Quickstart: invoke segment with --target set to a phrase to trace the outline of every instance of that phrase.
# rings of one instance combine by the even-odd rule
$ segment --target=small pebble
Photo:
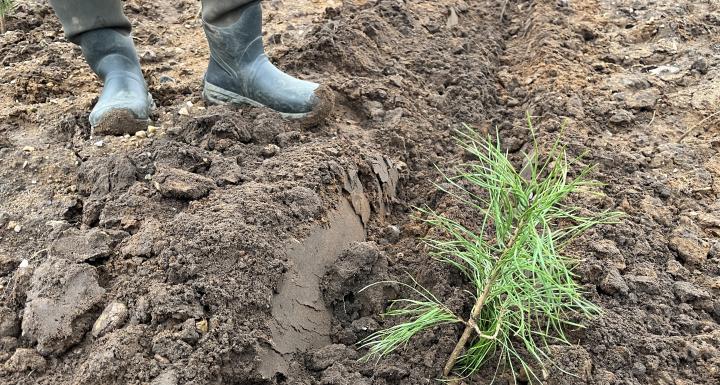
[[[32,146],[24,146],[22,150],[26,152],[32,152],[36,149]]]
[[[203,320],[196,322],[196,328],[200,333],[204,334],[208,332],[208,321],[204,319]]]
[[[121,326],[125,321],[128,315],[128,310],[126,305],[121,302],[114,301],[108,305],[97,319],[94,324],[91,331],[92,335],[97,338],[114,330]]]
[[[186,107],[182,107],[178,112],[178,114],[186,116],[189,115],[189,112],[187,108]]]
[[[401,231],[399,227],[394,225],[389,225],[386,229],[387,235],[389,239],[390,240],[394,242],[398,240],[401,234]]]
[[[146,131],[141,131],[143,130],[135,132],[135,136],[138,138],[146,138],[147,136],[147,135]]]
[[[19,265],[19,268],[27,268],[29,265],[29,263],[27,259],[23,259]]]
[[[95,141],[94,146],[99,147],[103,147],[104,145],[104,141],[102,140],[100,140],[96,142]]]
[[[700,58],[694,62],[691,66],[691,69],[697,71],[701,74],[707,74],[709,67],[707,60],[703,58]]]
[[[269,144],[263,148],[261,152],[261,155],[267,158],[271,157],[277,154],[279,148],[277,145],[273,144]]]
[[[157,59],[157,55],[153,51],[149,50],[143,53],[141,58],[145,61],[154,61]]]
[[[170,362],[168,359],[158,354],[155,354],[154,357],[155,360],[162,364],[169,364]]]
[[[158,128],[155,126],[150,125],[149,127],[148,125],[147,132],[150,134],[152,134],[156,132]]]

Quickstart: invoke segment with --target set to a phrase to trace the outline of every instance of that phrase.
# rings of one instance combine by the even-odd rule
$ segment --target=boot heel
[[[240,105],[245,104],[257,107],[265,107],[264,105],[253,100],[242,96],[233,92],[214,85],[205,81],[203,91],[203,99],[210,104],[231,104]]]
[[[206,81],[205,80],[202,95],[206,103],[213,105],[229,104],[236,105],[249,105],[255,107],[269,108],[269,107],[249,98],[245,97],[233,92],[214,85]],[[291,119],[300,119],[308,116],[312,112],[300,113],[286,113],[275,111],[284,118]]]

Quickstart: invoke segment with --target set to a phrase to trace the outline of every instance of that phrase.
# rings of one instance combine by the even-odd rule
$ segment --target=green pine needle
[[[374,357],[380,358],[390,353],[400,346],[406,343],[419,332],[444,324],[463,322],[448,309],[431,293],[420,286],[414,279],[410,277],[415,286],[393,281],[379,282],[364,288],[361,291],[378,284],[398,284],[407,288],[416,293],[422,300],[403,299],[392,301],[390,307],[382,316],[410,318],[408,322],[402,323],[374,333],[365,340],[360,342],[361,348],[369,348],[369,353],[363,358],[367,360]]]
[[[532,368],[544,369],[551,360],[548,351],[549,344],[568,343],[564,329],[583,327],[575,319],[599,314],[601,309],[584,298],[572,271],[574,261],[563,253],[563,248],[579,235],[599,224],[616,223],[621,213],[606,211],[587,216],[579,207],[568,206],[566,199],[573,194],[586,194],[598,186],[597,182],[586,179],[592,168],[582,168],[576,177],[570,178],[569,171],[576,163],[569,159],[564,146],[557,140],[542,159],[532,127],[528,120],[535,145],[532,154],[526,156],[526,165],[518,171],[502,150],[499,139],[490,140],[469,129],[457,133],[460,146],[477,160],[459,166],[457,176],[445,178],[453,188],[449,193],[480,215],[482,220],[478,228],[471,228],[430,209],[421,209],[425,222],[443,235],[425,240],[434,257],[461,271],[474,287],[474,318],[470,315],[457,316],[414,280],[411,288],[421,300],[402,299],[395,301],[384,316],[397,317],[407,321],[374,333],[359,343],[369,350],[366,358],[382,358],[407,342],[418,333],[441,325],[462,323],[471,337],[458,343],[456,357],[451,356],[446,369],[462,377],[471,376],[497,353],[514,375],[522,370],[531,382],[542,382]]]
[[[15,1],[13,0],[0,0],[0,17],[4,17],[14,6]]]
[[[13,0],[0,0],[0,33],[5,33],[5,19],[8,13],[13,9],[15,5],[15,1]]]

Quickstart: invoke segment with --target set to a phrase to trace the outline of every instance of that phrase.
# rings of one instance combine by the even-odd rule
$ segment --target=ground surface
[[[553,346],[557,367],[544,373],[547,384],[717,384],[720,380],[720,204],[720,142],[717,138],[720,83],[720,4],[714,0],[648,1],[561,0],[555,1],[397,1],[265,1],[266,40],[271,58],[289,73],[327,83],[337,95],[336,109],[323,125],[283,121],[271,112],[257,109],[204,108],[199,92],[207,53],[195,1],[125,2],[145,73],[158,106],[149,137],[90,137],[86,118],[100,85],[83,62],[79,49],[63,40],[59,24],[46,2],[21,0],[0,40],[0,382],[4,384],[434,384],[460,330],[444,329],[424,334],[381,363],[361,363],[355,343],[384,323],[377,315],[399,291],[388,285],[358,294],[367,283],[413,274],[437,295],[460,305],[466,298],[462,279],[431,260],[418,240],[428,229],[411,218],[414,206],[427,205],[450,214],[461,212],[453,200],[436,192],[431,183],[441,181],[433,165],[446,169],[462,157],[451,137],[464,122],[484,131],[496,127],[515,160],[529,146],[524,114],[531,113],[542,142],[552,140],[566,121],[565,138],[573,155],[588,152],[583,162],[599,164],[595,177],[606,183],[602,196],[579,201],[589,209],[618,208],[628,214],[623,224],[599,228],[577,242],[570,252],[580,260],[577,272],[589,295],[606,313],[572,335],[573,346]],[[489,383],[494,367],[466,380],[469,384]],[[497,383],[507,383],[511,374],[501,370]]]

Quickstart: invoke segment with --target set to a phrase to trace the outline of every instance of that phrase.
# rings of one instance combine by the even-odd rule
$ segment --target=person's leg
[[[301,117],[307,115],[320,101],[315,93],[319,84],[297,79],[283,72],[270,63],[265,53],[262,38],[262,12],[259,0],[202,0],[202,19],[211,54],[209,65],[205,77],[203,96],[209,103],[218,104],[226,103],[260,105],[273,109],[289,117]]]
[[[239,16],[242,7],[250,3],[258,2],[260,0],[202,0],[202,18],[203,22],[221,26],[227,26],[233,23]]]
[[[84,33],[90,31],[107,28],[112,28],[124,31],[129,34],[131,30],[131,24],[122,12],[122,5],[120,0],[50,0],[50,3],[62,24],[66,38],[70,41],[80,45],[79,36]]]
[[[90,114],[89,119],[94,133],[103,134],[115,134],[132,133],[146,128],[149,120],[149,110],[152,102],[147,92],[147,88],[141,71],[140,65],[130,33],[131,25],[123,13],[120,0],[50,0],[61,22],[67,39],[81,46],[85,58],[92,70],[103,80],[104,86],[98,101]]]

